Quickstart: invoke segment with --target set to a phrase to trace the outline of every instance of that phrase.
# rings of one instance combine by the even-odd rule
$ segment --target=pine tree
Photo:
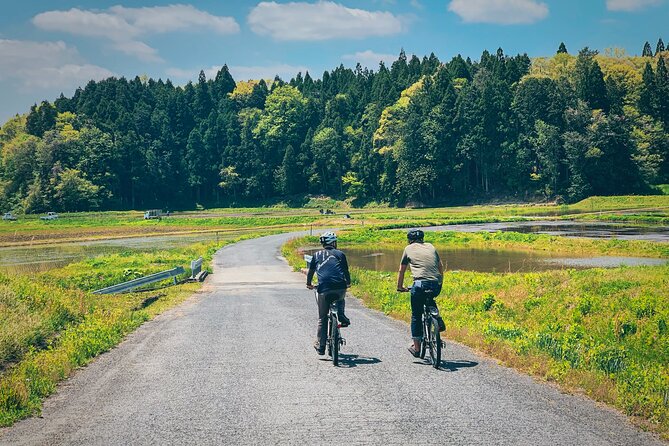
[[[557,54],[568,54],[568,51],[564,42],[561,42],[559,47],[557,51]]]
[[[580,51],[575,66],[575,84],[576,96],[589,104],[591,108],[608,111],[609,107],[606,86],[601,68],[595,58],[597,52],[593,51],[586,47]]]
[[[651,66],[650,63],[646,63],[642,76],[642,81],[640,91],[639,104],[639,112],[650,115],[654,115],[654,107],[655,75]]]
[[[230,73],[227,65],[224,65],[217,73],[211,89],[211,93],[214,99],[217,103],[222,99],[226,98],[228,94],[232,93],[235,89],[236,85],[235,81]]]
[[[655,54],[656,56],[662,52],[666,51],[665,50],[665,45],[661,37],[658,41],[656,48]]]
[[[651,57],[653,56],[652,49],[649,42],[647,40],[644,45],[642,53],[642,57]]]
[[[594,109],[601,109],[607,112],[609,111],[610,104],[609,103],[606,84],[604,80],[604,75],[598,62],[594,61],[589,74],[590,79],[589,80],[590,89],[587,100]]]
[[[658,60],[657,65],[655,79],[654,104],[657,118],[665,124],[665,126],[669,126],[669,73],[664,58],[660,57]]]
[[[204,120],[208,117],[212,107],[212,102],[209,88],[204,71],[200,71],[194,101],[193,108],[197,117],[200,120]]]

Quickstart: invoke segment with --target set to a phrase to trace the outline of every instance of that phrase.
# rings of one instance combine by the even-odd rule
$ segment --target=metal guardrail
[[[129,281],[92,292],[95,294],[110,294],[121,293],[145,285],[168,279],[173,277],[176,284],[176,276],[184,273],[185,271],[182,266],[176,268]]]
[[[191,262],[191,269],[192,273],[190,278],[191,280],[195,280],[197,275],[202,271],[203,258],[201,257],[196,260],[192,261]]]

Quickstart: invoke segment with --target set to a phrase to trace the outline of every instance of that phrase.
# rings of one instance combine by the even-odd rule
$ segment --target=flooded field
[[[569,220],[546,220],[544,221],[510,222],[502,223],[464,224],[423,228],[428,231],[483,232],[481,231],[494,232],[500,231],[507,232],[531,233],[574,237],[601,238],[607,239],[612,238],[627,240],[642,240],[658,242],[669,242],[669,226],[637,226],[625,225],[603,222],[581,222]]]
[[[149,251],[157,249],[167,249],[190,245],[199,242],[206,242],[233,236],[238,236],[239,234],[226,235],[213,233],[198,234],[128,238],[60,244],[11,247],[0,248],[0,269],[4,271],[23,273],[35,273],[67,265],[67,264],[87,258],[127,251]]]
[[[87,258],[127,251],[145,251],[175,248],[192,244],[239,236],[239,232],[231,233],[208,233],[141,237],[71,243],[0,248],[0,270],[30,274],[52,269]],[[604,257],[581,258],[570,256],[563,257],[522,251],[474,249],[454,249],[442,253],[449,270],[501,271],[538,271],[563,268],[613,267],[620,265],[663,264],[663,260],[643,258],[626,258]],[[613,238],[669,242],[669,227],[649,227],[627,226],[605,223],[583,223],[571,221],[531,221],[521,222],[455,225],[425,228],[429,231],[489,232],[504,231],[558,235],[571,237]],[[353,265],[370,269],[396,272],[402,251],[393,249],[363,250],[352,249],[346,251]]]
[[[660,259],[629,257],[576,257],[572,255],[560,255],[535,252],[470,248],[438,249],[447,270],[457,270],[487,272],[533,272],[568,268],[581,269],[596,267],[638,266],[643,265],[656,266],[666,264],[668,260]],[[394,248],[372,249],[348,248],[344,249],[351,266],[372,270],[394,272],[398,270],[403,248]],[[306,248],[303,253],[310,255],[319,248]]]

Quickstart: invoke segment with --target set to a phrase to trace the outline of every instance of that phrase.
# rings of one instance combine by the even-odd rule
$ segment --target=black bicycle
[[[441,362],[441,356],[443,344],[440,335],[439,318],[439,312],[437,307],[430,305],[427,301],[423,306],[422,322],[423,326],[423,336],[420,347],[419,356],[422,360],[428,352],[434,369],[439,369]],[[410,292],[409,288],[402,290],[402,292]]]
[[[438,320],[439,313],[436,307],[425,304],[422,317],[423,329],[423,337],[420,348],[420,358],[423,359],[428,351],[433,366],[436,370],[441,366],[441,356],[443,343],[440,337],[439,321]]]
[[[339,365],[339,352],[341,347],[347,343],[341,335],[340,329],[341,325],[339,321],[337,302],[335,299],[330,305],[328,315],[328,326],[326,346],[327,348],[327,353],[332,359],[334,367]],[[318,297],[317,292],[314,293],[318,304]]]

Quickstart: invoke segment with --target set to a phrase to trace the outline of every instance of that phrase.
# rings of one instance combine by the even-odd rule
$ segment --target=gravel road
[[[293,273],[279,255],[279,246],[291,235],[281,235],[246,241],[222,249],[215,258],[215,271],[202,291],[184,304],[143,325],[116,348],[102,356],[61,385],[57,394],[46,400],[42,416],[25,420],[0,433],[0,444],[22,445],[245,444],[350,444],[565,445],[666,445],[658,439],[633,427],[624,416],[582,397],[568,395],[481,357],[461,345],[447,343],[442,371],[411,358],[405,348],[409,343],[408,326],[362,306],[357,300],[348,297],[347,312],[353,324],[342,332],[347,340],[340,368],[318,357],[312,347],[316,322],[314,295],[304,287],[304,275]]]

